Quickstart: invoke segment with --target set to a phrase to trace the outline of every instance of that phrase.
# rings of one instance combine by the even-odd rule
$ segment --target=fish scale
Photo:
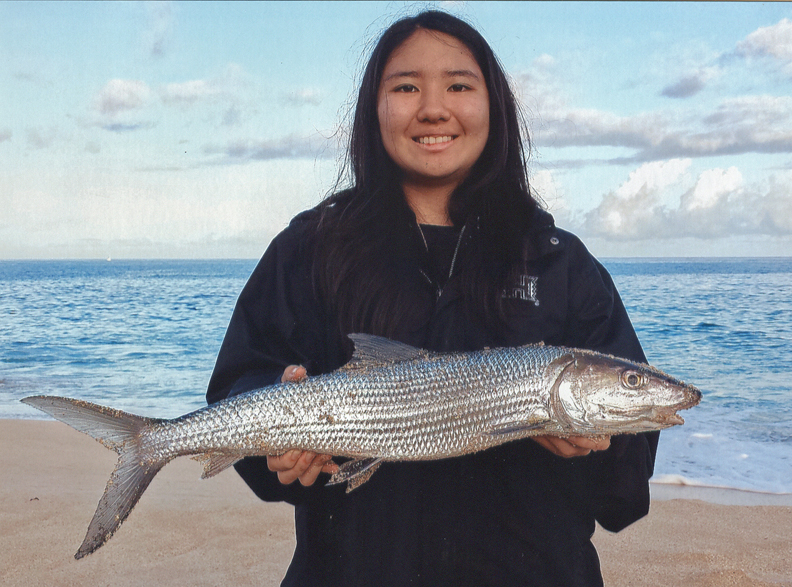
[[[366,482],[382,461],[411,461],[450,458],[533,435],[596,436],[657,430],[684,422],[675,412],[695,405],[702,397],[698,390],[651,367],[584,350],[538,345],[460,353],[433,353],[372,335],[349,335],[356,347],[351,362],[336,371],[297,382],[281,383],[230,398],[172,420],[146,418],[70,398],[35,396],[21,400],[86,433],[120,455],[76,558],[80,558],[100,548],[120,526],[158,471],[173,458],[191,454],[204,463],[204,476],[213,476],[245,456],[281,455],[292,448],[353,459],[342,463],[328,484],[347,482],[348,492]]]
[[[527,353],[524,349],[500,349],[484,353],[439,355],[431,361],[417,359],[393,365],[380,365],[370,370],[339,371],[298,383],[286,383],[234,398],[214,411],[211,407],[181,418],[182,434],[168,439],[172,456],[217,451],[250,454],[255,449],[264,454],[280,454],[292,448],[350,457],[379,457],[396,460],[425,460],[458,455],[471,450],[471,439],[479,441],[482,449],[493,442],[488,438],[475,439],[504,410],[511,412],[518,408],[546,420],[548,396],[534,370],[539,361],[516,361]],[[550,347],[535,347],[530,351],[548,363],[564,352]],[[214,430],[217,419],[224,423],[217,436],[196,436],[192,430]],[[229,425],[233,429],[249,430],[232,440],[223,432]],[[349,389],[355,389],[353,402],[350,398]],[[526,384],[525,373],[532,375]]]

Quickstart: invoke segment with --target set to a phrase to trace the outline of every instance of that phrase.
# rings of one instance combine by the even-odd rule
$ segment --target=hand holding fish
[[[297,480],[304,486],[312,486],[321,472],[332,474],[338,471],[338,466],[331,461],[331,455],[319,455],[310,451],[291,450],[280,456],[267,456],[267,464],[270,471],[277,472],[279,481],[287,486]]]
[[[532,439],[548,450],[557,455],[563,457],[568,458],[587,455],[593,451],[599,451],[606,450],[610,445],[610,436],[606,436],[601,438],[571,437],[566,438],[546,435],[532,437]]]
[[[267,466],[270,471],[277,472],[279,481],[287,486],[297,480],[304,486],[312,486],[321,472],[332,474],[338,472],[338,466],[331,461],[332,455],[319,455],[310,451],[291,450],[281,456],[267,456]],[[298,382],[306,378],[307,372],[303,366],[291,365],[285,369],[280,382]]]

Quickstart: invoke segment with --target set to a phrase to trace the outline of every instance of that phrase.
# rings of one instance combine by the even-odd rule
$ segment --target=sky
[[[509,75],[525,111],[531,135],[530,182],[560,226],[579,235],[596,256],[792,256],[792,3],[771,3],[365,2],[0,2],[0,259],[119,258],[257,258],[295,214],[318,203],[335,186],[357,82],[372,42],[393,20],[427,7],[441,8],[469,21],[487,38]]]

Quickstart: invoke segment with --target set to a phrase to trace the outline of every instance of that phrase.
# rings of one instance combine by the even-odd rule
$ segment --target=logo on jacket
[[[536,307],[540,304],[537,298],[537,287],[538,277],[526,275],[518,275],[514,285],[512,287],[504,289],[501,297],[509,299],[517,299],[525,301],[533,302]]]

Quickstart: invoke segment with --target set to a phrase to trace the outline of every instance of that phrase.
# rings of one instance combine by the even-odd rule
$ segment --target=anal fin
[[[230,467],[242,458],[240,455],[223,453],[204,453],[193,456],[193,459],[201,463],[203,467],[202,479],[210,478]]]

